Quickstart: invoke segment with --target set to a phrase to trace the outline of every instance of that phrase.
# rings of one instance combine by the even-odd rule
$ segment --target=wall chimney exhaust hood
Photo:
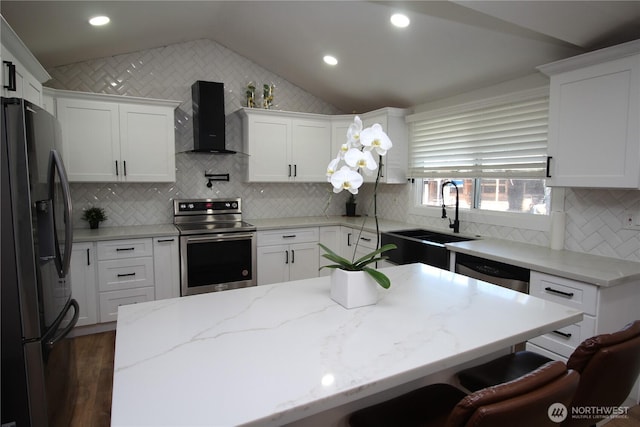
[[[196,81],[192,86],[193,116],[194,152],[221,154],[235,154],[236,152],[231,150],[227,150],[225,146],[225,122],[224,99],[224,87],[223,83],[203,81]]]

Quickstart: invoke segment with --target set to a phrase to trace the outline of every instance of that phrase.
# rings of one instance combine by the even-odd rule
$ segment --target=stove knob
[[[194,204],[190,204],[188,205],[189,209],[193,209],[194,208]]]
[[[186,209],[186,204],[180,204],[180,209]]]
[[[235,202],[232,203],[232,208],[236,209],[238,206],[239,205]]]

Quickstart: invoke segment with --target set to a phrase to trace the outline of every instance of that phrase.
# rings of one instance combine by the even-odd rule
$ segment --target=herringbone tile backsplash
[[[227,115],[227,148],[240,151],[241,131],[239,118],[229,114],[244,105],[244,89],[248,82],[276,84],[274,109],[327,114],[341,113],[336,108],[247,59],[210,40],[198,40],[117,56],[104,58],[48,69],[53,79],[46,86],[60,89],[177,100],[182,102],[176,111],[176,182],[168,184],[72,184],[72,195],[75,208],[74,219],[78,226],[87,226],[80,218],[83,208],[97,204],[105,208],[108,218],[103,226],[113,226],[170,223],[172,219],[172,202],[173,198],[242,197],[245,218],[263,218],[291,216],[342,215],[346,193],[331,197],[329,184],[263,184],[242,182],[246,159],[243,155],[217,155],[188,153],[193,145],[191,118],[191,85],[197,80],[219,81],[225,83],[225,108]],[[602,190],[567,190],[565,204],[567,219],[565,242],[566,249],[640,261],[640,232],[622,229],[622,218],[626,210],[640,211],[640,191]],[[437,228],[447,227],[441,219],[407,215],[411,200],[410,185],[390,185],[380,187],[378,194],[378,209],[381,217]],[[462,223],[463,232],[548,246],[550,233],[475,223]],[[204,173],[230,173],[231,181],[214,183],[211,189],[207,188]],[[364,185],[358,208],[363,211],[371,204],[372,185]]]

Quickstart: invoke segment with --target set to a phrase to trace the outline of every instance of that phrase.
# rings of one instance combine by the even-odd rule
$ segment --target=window
[[[493,178],[473,179],[469,178],[463,179],[451,179],[435,178],[433,179],[423,179],[418,181],[422,188],[419,195],[420,199],[418,203],[423,206],[441,207],[443,203],[448,206],[453,206],[455,202],[456,190],[452,185],[446,185],[443,192],[442,184],[448,181],[453,182],[458,189],[459,197],[459,205],[461,209],[479,209],[491,211],[526,213],[541,215],[548,215],[550,211],[550,188],[546,187],[544,179],[503,179]]]
[[[546,215],[550,213],[551,190],[545,186],[548,113],[548,90],[544,88],[509,95],[441,110],[414,114],[408,118],[410,129],[410,141],[409,152],[411,177],[418,178],[417,205],[441,207],[443,203],[448,206],[455,204],[456,188],[452,185],[441,186],[448,181],[454,183],[458,190],[460,208],[466,209]]]

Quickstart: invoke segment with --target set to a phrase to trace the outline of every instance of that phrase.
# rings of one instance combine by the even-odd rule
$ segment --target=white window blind
[[[438,112],[419,113],[408,117],[410,132],[409,157],[409,176],[417,178],[436,177],[459,178],[513,178],[544,177],[546,169],[548,113],[548,90],[537,90],[527,93],[498,98]]]

